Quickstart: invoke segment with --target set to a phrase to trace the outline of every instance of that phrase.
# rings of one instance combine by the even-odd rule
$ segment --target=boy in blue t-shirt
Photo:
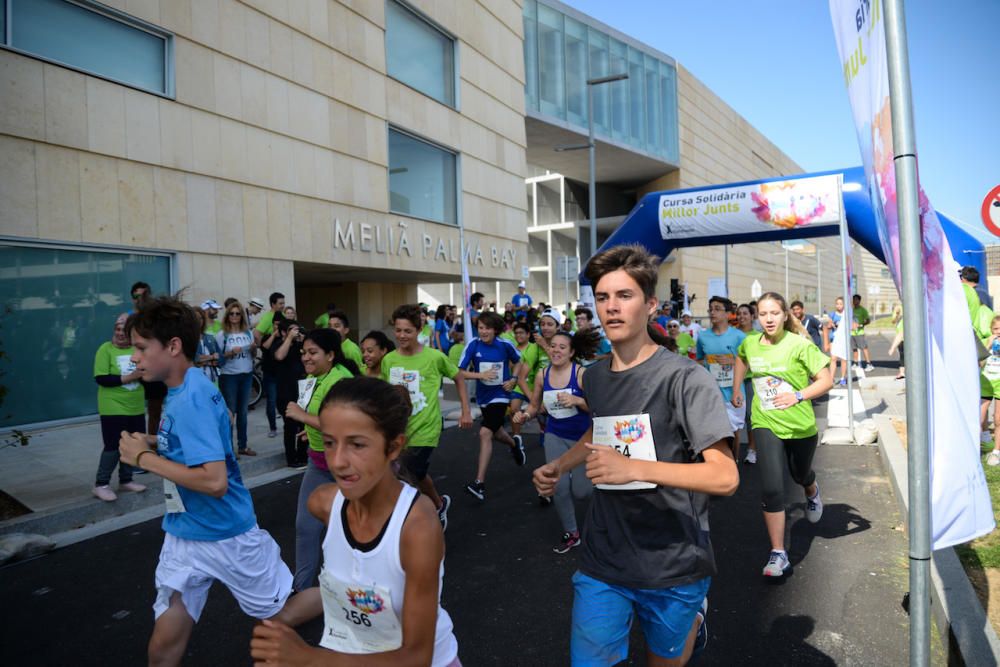
[[[120,445],[122,461],[163,477],[166,512],[162,525],[166,534],[155,576],[157,595],[153,607],[156,620],[148,648],[150,664],[181,664],[190,634],[204,607],[211,584],[217,579],[229,588],[245,613],[259,619],[278,618],[294,626],[321,612],[310,598],[291,597],[292,575],[280,556],[280,548],[269,534],[258,527],[250,494],[244,485],[232,450],[230,420],[220,392],[193,363],[201,333],[201,323],[194,309],[173,297],[158,297],[130,317],[125,325],[135,351],[131,357],[144,382],[165,382],[169,391],[157,436],[122,431]]]
[[[503,428],[507,409],[511,399],[510,392],[515,385],[520,363],[520,354],[515,345],[499,337],[505,326],[503,318],[495,312],[484,312],[479,315],[477,327],[478,337],[467,345],[458,365],[460,370],[465,371],[474,366],[471,372],[466,373],[467,378],[476,380],[476,401],[481,411],[481,423],[479,431],[480,449],[476,479],[465,487],[466,491],[480,500],[485,500],[485,477],[492,451],[493,437],[510,447],[515,463],[522,467],[526,461],[526,455],[522,444],[514,440]]]
[[[711,328],[700,332],[696,345],[696,359],[706,367],[721,390],[731,426],[734,432],[734,447],[738,452],[740,431],[745,426],[746,409],[732,406],[733,383],[736,353],[746,334],[738,329],[729,326],[729,314],[735,312],[735,304],[725,297],[713,296],[709,301],[709,315]]]

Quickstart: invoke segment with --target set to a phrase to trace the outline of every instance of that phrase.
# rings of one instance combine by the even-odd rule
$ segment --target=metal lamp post
[[[607,76],[587,79],[588,115],[588,141],[589,163],[589,198],[590,256],[596,255],[597,245],[596,208],[596,149],[594,127],[593,91],[595,86],[622,80],[629,79],[628,73],[619,73]]]

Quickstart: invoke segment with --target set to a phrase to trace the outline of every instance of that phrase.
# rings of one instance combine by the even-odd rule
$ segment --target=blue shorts
[[[693,583],[662,589],[635,589],[605,583],[577,571],[573,576],[574,596],[570,653],[573,667],[604,666],[616,664],[628,657],[629,635],[634,613],[638,615],[649,650],[661,658],[675,658],[681,656],[696,616],[707,593],[711,580],[710,576]]]

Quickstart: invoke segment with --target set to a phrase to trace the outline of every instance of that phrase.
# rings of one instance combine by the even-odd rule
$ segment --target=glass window
[[[614,138],[623,140],[627,138],[629,125],[628,93],[630,82],[625,81],[610,83],[612,134]],[[628,67],[627,57],[629,48],[623,43],[611,38],[610,47],[610,71],[615,73],[628,72]]]
[[[661,124],[662,131],[661,144],[661,150],[675,165],[679,159],[679,150],[676,81],[675,69],[670,64],[660,62],[660,79],[661,111],[663,118]]]
[[[167,74],[169,37],[167,33],[154,32],[122,18],[101,12],[94,8],[61,0],[9,0],[11,4],[11,33],[10,46],[21,51],[77,69],[142,89],[166,95],[171,94]]]
[[[538,51],[537,28],[537,5],[535,0],[526,0],[524,7],[524,47],[526,90],[526,104],[529,109],[539,110],[538,85]]]
[[[566,80],[567,120],[584,126],[588,123],[587,114],[587,81],[588,62],[587,27],[569,17],[565,18]]]
[[[589,29],[589,78],[596,78],[610,75],[609,67],[608,36],[593,29]],[[595,86],[591,93],[593,95],[595,128],[602,133],[610,134],[611,130],[609,119],[609,103],[610,95],[609,88],[614,87],[614,83]]]
[[[0,382],[7,390],[0,408],[0,428],[91,415],[97,412],[97,386],[93,378],[94,356],[98,347],[111,338],[115,320],[119,314],[132,309],[129,288],[136,281],[148,282],[154,295],[170,291],[170,261],[168,257],[133,253],[74,250],[0,243],[0,294],[4,294],[0,322],[0,339],[6,356],[0,362]],[[17,391],[9,390],[16,379]]]
[[[645,55],[645,82],[646,120],[647,124],[646,139],[647,150],[651,152],[659,152],[661,131],[663,119],[659,109],[660,99],[658,88],[659,79],[658,66],[658,61],[647,55]]]
[[[455,107],[455,44],[453,39],[406,7],[391,0],[386,3],[386,31],[385,36],[387,73],[392,77],[449,106]]]
[[[0,43],[5,44],[7,41],[6,26],[7,28],[6,19],[6,4],[5,0],[0,0]]]
[[[643,56],[642,52],[630,47],[628,67],[629,77],[628,81],[629,87],[630,128],[629,143],[638,146],[642,146],[644,142],[645,127],[644,110],[644,89]]]
[[[457,224],[457,188],[456,155],[452,152],[394,129],[389,129],[389,188],[390,210],[397,213],[444,223]]]
[[[538,5],[538,12],[539,89],[540,109],[543,113],[566,119],[565,89],[565,74],[563,40],[562,14],[544,5]]]

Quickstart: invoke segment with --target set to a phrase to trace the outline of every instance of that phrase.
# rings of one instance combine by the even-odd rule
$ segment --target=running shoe
[[[448,512],[450,508],[451,502],[450,496],[446,494],[442,494],[441,497],[442,503],[441,507],[437,510],[438,516],[441,523],[443,532],[447,530],[448,522]]]
[[[514,461],[517,466],[523,466],[526,462],[526,455],[523,443],[523,438],[519,435],[512,436],[515,444],[511,449],[511,453]]]
[[[988,456],[986,461],[988,466],[995,466],[1000,465],[1000,451],[996,450],[992,450]]]
[[[125,491],[138,493],[143,492],[147,489],[146,485],[141,484],[133,481],[128,481],[130,482],[120,483],[118,487],[119,491]]]
[[[851,365],[851,369],[856,372],[856,371],[860,370],[860,365],[856,363],[855,363]]]
[[[485,501],[485,486],[481,481],[475,480],[465,486],[465,491],[472,495],[481,501]]]
[[[871,372],[875,370],[875,367],[870,363],[868,363],[864,368],[865,372]]]
[[[757,455],[756,450],[752,449],[748,449],[748,450],[744,459],[744,463],[749,464],[756,464],[757,460]]]
[[[847,385],[847,381],[846,377],[844,378],[842,378],[836,383],[840,386],[845,386]]]
[[[239,451],[237,456],[257,456],[257,452],[249,447]]]
[[[559,543],[553,547],[553,552],[560,554],[564,554],[568,552],[573,548],[579,546],[581,541],[579,531],[564,532]]]
[[[701,617],[702,621],[697,632],[691,656],[690,655],[689,664],[704,651],[707,646],[708,641],[707,620],[707,612],[708,606],[706,597],[702,603],[701,608],[697,615]]]
[[[117,500],[117,496],[109,485],[103,485],[99,486],[95,486],[92,490],[93,495],[99,499],[106,502],[112,502]]]
[[[268,436],[269,438],[273,438],[277,436],[277,430],[275,429],[270,429],[268,432]]]
[[[786,552],[771,550],[768,562],[763,569],[763,576],[770,577],[781,577],[791,567]]]
[[[807,498],[806,507],[806,516],[810,523],[816,523],[821,519],[823,512],[823,504],[820,495],[818,484],[816,486],[816,494],[811,498]]]

